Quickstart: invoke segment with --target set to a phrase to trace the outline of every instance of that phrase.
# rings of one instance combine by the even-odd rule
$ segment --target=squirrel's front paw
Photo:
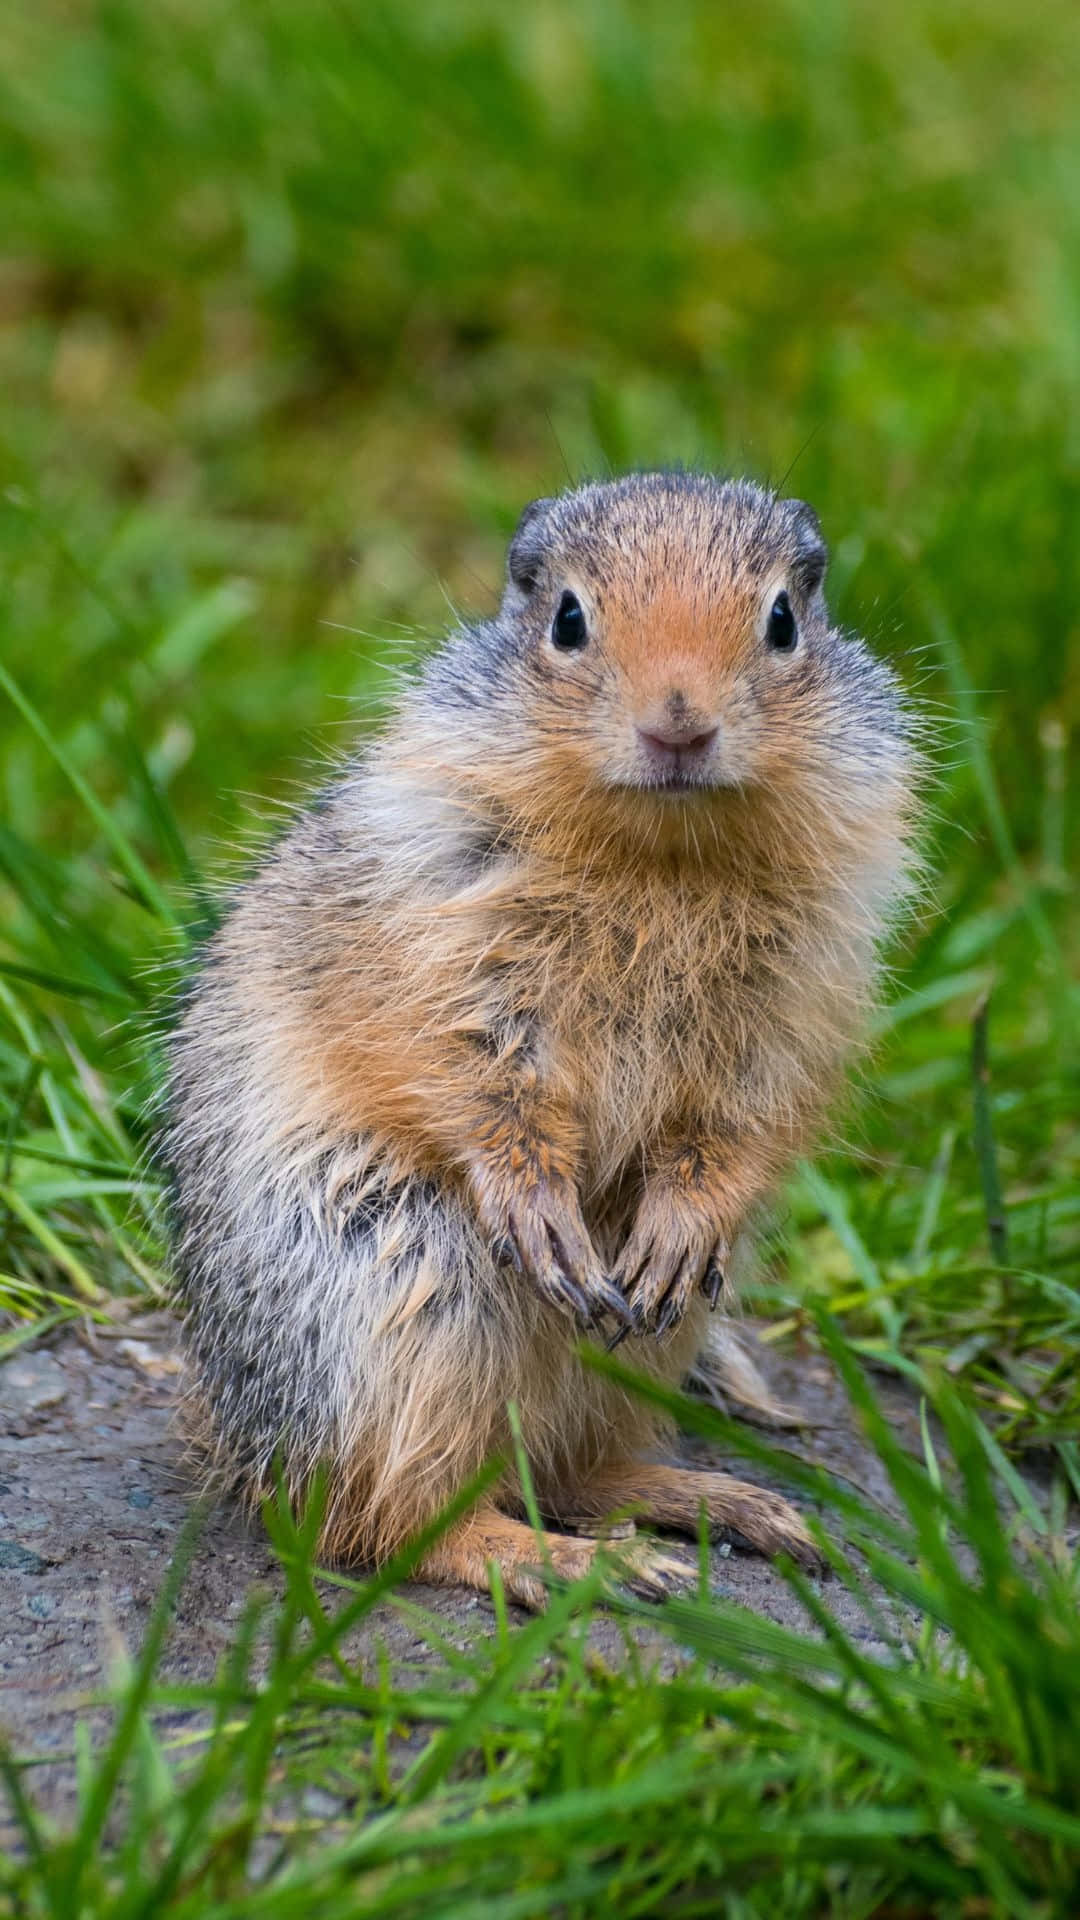
[[[681,1320],[698,1285],[703,1286],[714,1306],[723,1285],[728,1246],[714,1219],[701,1213],[689,1197],[663,1185],[646,1190],[628,1239],[611,1277],[622,1291],[633,1316],[633,1331],[663,1335]]]
[[[629,1327],[632,1315],[623,1296],[605,1274],[586,1227],[572,1183],[554,1178],[539,1178],[525,1192],[509,1195],[501,1211],[502,1218],[493,1237],[493,1249],[499,1262],[512,1265],[531,1281],[543,1298],[588,1326],[606,1312]]]

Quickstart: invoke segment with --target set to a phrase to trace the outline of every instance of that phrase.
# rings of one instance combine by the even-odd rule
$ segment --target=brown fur
[[[632,1315],[634,1361],[663,1382],[690,1369],[705,1334],[703,1286],[718,1278],[753,1208],[811,1138],[870,1003],[879,933],[905,888],[913,767],[890,678],[856,642],[829,629],[814,574],[817,536],[805,508],[703,479],[649,476],[583,492],[525,518],[499,620],[457,638],[401,702],[380,743],[295,830],[238,898],[211,950],[174,1042],[170,1147],[181,1222],[178,1244],[196,1372],[216,1413],[219,1446],[253,1494],[265,1488],[275,1450],[298,1497],[320,1463],[331,1467],[325,1551],[344,1558],[382,1558],[431,1515],[507,1437],[506,1401],[517,1401],[533,1474],[545,1510],[600,1514],[629,1497],[660,1523],[694,1531],[698,1508],[761,1548],[807,1552],[806,1529],[788,1504],[717,1475],[639,1473],[629,1464],[668,1430],[639,1400],[579,1367],[573,1314],[611,1331]],[[440,1545],[428,1569],[483,1584],[485,1559],[498,1559],[510,1592],[531,1594],[532,1535],[485,1512]],[[657,792],[643,758],[642,732],[674,723],[692,734],[720,727],[714,756],[683,791]],[[553,607],[568,589],[586,608],[590,645],[565,657],[548,640]],[[782,662],[762,640],[770,604],[783,589],[798,608],[801,652]],[[551,1549],[564,1572],[585,1550]]]
[[[434,1581],[487,1589],[492,1563],[497,1564],[507,1596],[525,1606],[541,1608],[546,1598],[545,1571],[562,1580],[574,1580],[586,1575],[607,1543],[599,1538],[544,1532],[539,1540],[533,1529],[486,1501],[432,1550],[421,1567],[422,1575]],[[620,1541],[612,1553],[613,1571],[635,1590],[657,1599],[684,1584],[692,1571],[686,1564],[631,1536],[628,1545]]]

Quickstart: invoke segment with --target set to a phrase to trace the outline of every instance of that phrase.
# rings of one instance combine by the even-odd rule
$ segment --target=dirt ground
[[[106,1732],[109,1714],[93,1702],[107,1682],[119,1646],[135,1653],[192,1494],[173,1417],[179,1372],[175,1324],[163,1313],[93,1337],[70,1329],[29,1350],[20,1350],[0,1366],[0,1727],[17,1756],[35,1758],[27,1779],[36,1803],[63,1819],[71,1805],[73,1728],[77,1717],[88,1716],[94,1737]],[[260,1530],[224,1506],[215,1513],[202,1536],[173,1620],[162,1671],[172,1681],[210,1680],[253,1583],[275,1591],[281,1577]],[[842,1391],[822,1357],[790,1347],[782,1355],[759,1347],[758,1357],[773,1392],[807,1417],[807,1426],[779,1437],[784,1445],[855,1481],[863,1493],[891,1505],[882,1467],[854,1430]],[[766,1562],[721,1544],[712,1552],[715,1589],[778,1621],[805,1624],[795,1597]],[[412,1616],[391,1602],[380,1607],[347,1650],[356,1659],[382,1642],[393,1664],[435,1661]],[[494,1621],[489,1601],[465,1590],[414,1585],[406,1593],[438,1617],[443,1631],[462,1648]],[[882,1400],[905,1444],[919,1451],[918,1409],[900,1386],[883,1383]],[[829,1602],[857,1637],[874,1644],[854,1603],[832,1586]],[[617,1657],[622,1642],[614,1621],[598,1619],[593,1628],[599,1649]],[[746,1472],[694,1443],[694,1458]],[[671,1642],[656,1636],[655,1652],[672,1659]]]

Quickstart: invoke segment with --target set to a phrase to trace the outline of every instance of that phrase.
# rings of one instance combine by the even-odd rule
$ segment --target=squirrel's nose
[[[676,754],[693,756],[703,754],[717,738],[718,725],[709,723],[708,711],[695,703],[680,687],[669,690],[665,698],[642,716],[637,725],[638,736],[643,745],[654,754],[666,756]]]
[[[720,729],[715,725],[703,730],[695,730],[696,726],[677,725],[669,721],[661,724],[654,724],[647,728],[639,726],[637,730],[640,739],[645,746],[655,751],[694,754],[704,753],[714,742]]]

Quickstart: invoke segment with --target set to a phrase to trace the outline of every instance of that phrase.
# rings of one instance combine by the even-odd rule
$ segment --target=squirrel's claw
[[[625,1252],[615,1275],[631,1295],[628,1303],[635,1334],[658,1337],[666,1333],[683,1317],[697,1274],[697,1266],[688,1252],[641,1235]]]
[[[530,1280],[545,1300],[586,1327],[594,1323],[601,1311],[620,1311],[625,1316],[625,1305],[602,1274],[596,1271],[596,1260],[590,1246],[575,1232],[573,1221],[555,1221],[548,1213],[530,1210],[510,1217],[507,1230],[492,1242],[492,1255],[498,1265],[509,1266]]]
[[[686,1308],[690,1289],[687,1284],[688,1270],[688,1262],[684,1259],[666,1295],[662,1301],[656,1322],[655,1329],[657,1337],[662,1336],[681,1319]]]
[[[553,1263],[542,1270],[531,1270],[531,1276],[541,1294],[548,1302],[583,1325],[588,1325],[592,1317],[590,1304],[586,1295],[574,1281]]]
[[[595,1303],[588,1292],[577,1280],[575,1270],[578,1266],[565,1245],[563,1237],[555,1226],[548,1222],[547,1231],[555,1264],[561,1283],[561,1290],[579,1318],[587,1324],[595,1317]]]
[[[587,1295],[574,1279],[557,1260],[553,1260],[547,1267],[540,1279],[542,1289],[553,1304],[568,1311],[582,1323],[588,1324],[593,1316],[591,1304]]]
[[[625,1303],[636,1288],[649,1263],[651,1248],[647,1246],[638,1248],[636,1252],[628,1245],[617,1262],[612,1282]],[[636,1311],[632,1308],[628,1308],[632,1315]]]
[[[727,1244],[722,1241],[717,1243],[708,1260],[702,1280],[702,1287],[707,1297],[710,1311],[714,1311],[727,1284],[724,1266],[728,1252]]]
[[[619,1321],[622,1335],[634,1329],[635,1321],[632,1309],[615,1283],[605,1277],[594,1283],[593,1290],[601,1307]]]
[[[584,1327],[595,1327],[605,1314],[618,1321],[626,1332],[638,1330],[638,1320],[615,1280],[603,1272],[584,1221],[577,1214],[576,1202],[551,1187],[504,1217],[506,1226],[491,1239],[491,1255],[497,1265],[511,1268],[529,1279],[545,1299],[562,1310],[570,1312]]]
[[[503,1234],[492,1244],[491,1253],[496,1265],[501,1266],[510,1266],[517,1274],[523,1274],[525,1270],[520,1250],[511,1234]]]

